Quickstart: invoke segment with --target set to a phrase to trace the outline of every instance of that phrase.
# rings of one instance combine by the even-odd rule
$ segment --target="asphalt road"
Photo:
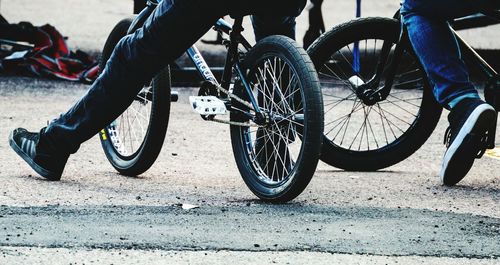
[[[375,207],[337,207],[325,205],[312,205],[292,204],[284,206],[262,204],[250,201],[246,206],[215,206],[189,210],[176,206],[129,206],[85,207],[52,206],[40,207],[1,207],[2,226],[9,228],[0,231],[1,242],[6,245],[24,247],[126,249],[196,250],[261,251],[308,251],[328,253],[346,253],[388,256],[426,256],[449,257],[498,258],[498,234],[500,230],[500,220],[490,217],[412,209],[387,209]]]
[[[173,104],[167,137],[161,155],[153,167],[143,175],[134,178],[119,176],[106,161],[97,138],[91,139],[70,159],[61,182],[48,182],[36,176],[8,147],[7,136],[11,129],[22,125],[34,131],[66,109],[85,92],[86,85],[64,82],[15,77],[0,77],[0,143],[0,264],[74,263],[131,264],[146,260],[159,263],[187,264],[244,262],[248,264],[274,263],[285,264],[346,264],[499,264],[500,242],[500,162],[487,157],[478,160],[469,174],[456,188],[440,187],[437,176],[443,151],[442,138],[446,123],[444,114],[434,134],[420,150],[408,159],[382,171],[372,173],[346,172],[320,164],[314,178],[303,194],[288,204],[274,205],[260,203],[241,180],[233,159],[227,126],[204,122],[188,108],[187,95],[196,93],[194,89],[181,90],[180,102]],[[181,209],[181,204],[192,204],[200,207],[189,210]]]

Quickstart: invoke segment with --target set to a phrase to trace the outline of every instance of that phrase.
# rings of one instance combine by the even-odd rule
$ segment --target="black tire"
[[[254,194],[263,200],[273,202],[285,202],[291,200],[300,194],[306,187],[312,178],[319,160],[322,142],[323,122],[322,96],[316,71],[308,55],[294,40],[281,36],[272,36],[264,39],[258,43],[245,55],[243,67],[259,105],[264,110],[269,110],[276,115],[282,115],[284,122],[273,121],[265,127],[258,128],[232,125],[230,131],[233,151],[238,168],[246,184]],[[237,82],[233,93],[244,99],[249,100],[242,83]],[[249,119],[233,111],[231,115],[231,121],[248,122]],[[250,109],[237,101],[233,100],[233,107],[245,110]],[[270,90],[267,84],[271,76],[275,76],[276,85]],[[265,75],[258,76],[260,67],[271,70],[265,71]],[[278,77],[276,69],[281,69]]]
[[[170,72],[168,67],[160,72],[152,79],[150,83],[146,84],[129,108],[111,124],[107,126],[101,131],[100,136],[101,143],[107,158],[114,168],[121,174],[129,176],[134,176],[142,174],[152,166],[161,151],[168,125],[170,109]],[[106,63],[118,42],[125,36],[132,21],[131,19],[124,19],[117,24],[108,37],[104,47],[100,63],[100,69],[104,69]],[[142,117],[135,112],[136,105],[142,112],[138,114],[146,115],[144,119],[145,124],[142,126],[138,126],[137,121]],[[129,116],[134,111],[135,118],[132,125],[123,123]],[[130,141],[126,140],[126,133],[119,132],[128,130]],[[140,133],[135,131],[136,127],[140,127]]]
[[[394,44],[398,39],[400,31],[400,24],[396,19],[382,18],[362,18],[337,26],[317,39],[308,50],[318,72],[322,88],[325,107],[325,134],[321,160],[337,168],[356,171],[373,171],[393,165],[407,158],[422,146],[434,130],[439,120],[442,109],[435,99],[423,68],[407,42],[389,97],[385,100],[372,106],[365,105],[351,90],[338,88],[342,86],[350,87],[348,78],[356,75],[366,82],[374,75],[377,58],[377,40],[382,40]],[[380,121],[370,120],[370,115],[377,116]],[[359,143],[353,144],[361,133]],[[381,142],[376,138],[380,130]],[[373,50],[367,47],[373,43]],[[370,66],[370,61],[372,69],[368,70],[366,65]],[[364,44],[365,51],[360,50]],[[359,123],[359,127],[351,127]]]

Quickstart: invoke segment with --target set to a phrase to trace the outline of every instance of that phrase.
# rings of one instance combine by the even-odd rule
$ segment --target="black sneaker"
[[[440,177],[443,184],[450,186],[454,185],[464,178],[472,166],[475,159],[481,157],[486,147],[485,141],[487,130],[495,120],[496,111],[492,106],[479,99],[464,99],[457,104],[451,111],[448,117],[450,125],[445,134],[445,142],[447,149],[444,156]]]
[[[13,150],[22,158],[41,176],[49,180],[56,181],[60,180],[63,171],[69,155],[58,155],[50,154],[41,148],[39,143],[40,137],[40,133],[35,133],[29,132],[25,129],[19,128],[11,132],[9,139],[9,143]]]

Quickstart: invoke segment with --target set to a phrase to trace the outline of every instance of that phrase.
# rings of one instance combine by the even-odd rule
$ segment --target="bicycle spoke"
[[[304,113],[304,108],[302,102],[301,86],[293,69],[284,61],[280,58],[270,57],[261,61],[261,64],[254,69],[250,83],[254,94],[262,111],[270,112],[271,124],[267,127],[261,127],[257,129],[252,129],[248,128],[243,129],[245,135],[244,142],[247,147],[251,165],[260,173],[262,179],[270,184],[279,183],[287,179],[294,167],[294,160],[299,154],[301,149],[303,136],[300,132],[304,127],[303,119]],[[279,121],[274,119],[279,117]]]
[[[404,53],[394,76],[391,90],[386,99],[373,105],[367,106],[357,96],[349,80],[352,75],[356,75],[363,80],[368,80],[376,74],[377,59],[381,56],[380,52],[383,46],[391,44],[389,56],[394,56],[395,46],[390,40],[378,39],[360,39],[346,45],[339,49],[334,51],[318,73],[321,78],[323,89],[325,121],[325,127],[324,134],[329,141],[336,145],[349,150],[358,151],[368,151],[380,149],[398,139],[409,129],[418,118],[419,112],[423,98],[423,87],[426,82],[417,62],[411,54]],[[379,88],[388,83],[384,74],[380,81]]]
[[[151,100],[148,98],[151,93],[151,86],[146,86],[137,95],[135,100],[114,123],[113,128],[108,125],[108,131],[113,145],[118,153],[124,156],[134,154],[141,145],[146,135],[151,113]]]
[[[394,123],[389,120],[385,114],[386,113],[393,115],[389,112],[385,111],[382,109],[380,110],[383,112],[381,112],[387,122],[392,132],[392,127],[389,125],[393,124],[391,125],[395,127],[401,132],[404,133],[405,131],[403,130]],[[396,139],[397,137],[393,131],[393,134]]]
[[[420,108],[420,105],[417,105],[409,101],[423,100],[422,99],[422,97],[416,98],[404,99],[391,95],[389,95],[389,96],[398,100],[402,102],[404,102],[408,104],[417,108]],[[393,102],[395,102],[394,100]]]

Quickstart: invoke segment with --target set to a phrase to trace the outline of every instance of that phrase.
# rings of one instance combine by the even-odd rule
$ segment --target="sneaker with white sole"
[[[486,147],[485,142],[486,133],[488,129],[495,120],[496,111],[492,106],[479,99],[464,99],[457,104],[451,111],[448,117],[450,125],[445,134],[445,143],[447,147],[443,160],[442,168],[440,174],[441,181],[443,185],[451,186],[456,184],[464,178],[472,166],[476,158],[480,158],[484,152]]]
[[[60,180],[63,171],[69,155],[63,154],[56,154],[46,151],[40,144],[40,133],[29,132],[21,127],[11,132],[9,139],[9,143],[12,149],[36,172],[43,177],[49,180],[56,181]]]

